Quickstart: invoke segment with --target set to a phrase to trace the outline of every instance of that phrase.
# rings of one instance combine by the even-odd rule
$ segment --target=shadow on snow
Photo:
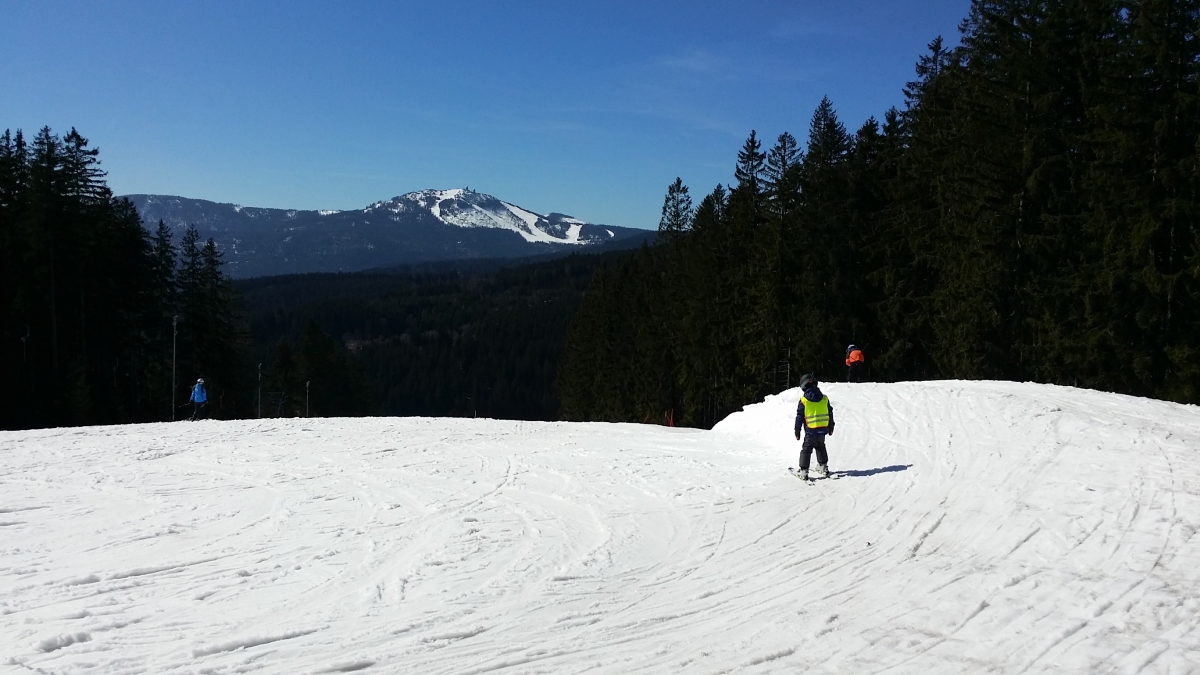
[[[884,473],[898,472],[907,470],[913,464],[905,465],[894,465],[866,470],[858,470],[834,471],[833,474],[842,477],[866,477]]]

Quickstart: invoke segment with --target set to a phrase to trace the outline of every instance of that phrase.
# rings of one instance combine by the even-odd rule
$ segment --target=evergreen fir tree
[[[775,146],[767,153],[763,173],[764,185],[772,213],[778,218],[785,220],[794,212],[799,195],[800,165],[804,155],[799,148],[796,139],[789,133],[783,131],[777,139]]]
[[[689,230],[691,225],[692,211],[692,202],[686,185],[677,177],[673,183],[669,186],[665,197],[658,229],[658,240],[663,243],[670,244]]]
[[[765,156],[761,151],[761,144],[756,137],[756,133],[753,129],[739,152],[735,169],[735,179],[738,187],[746,187],[756,194],[761,192],[761,184],[765,167]]]
[[[187,389],[190,383],[205,375],[203,371],[206,364],[203,336],[206,316],[203,288],[203,263],[200,245],[200,235],[194,226],[189,226],[182,235],[179,248],[179,260],[176,278],[179,313],[177,347],[177,396],[186,401]]]
[[[800,198],[797,211],[798,227],[790,231],[789,248],[796,253],[789,257],[793,263],[785,282],[798,296],[794,310],[789,318],[787,334],[791,336],[794,361],[804,369],[828,380],[839,373],[841,348],[852,332],[851,324],[847,317],[860,298],[854,297],[855,286],[846,267],[851,257],[848,157],[852,146],[851,139],[838,119],[828,98],[823,98],[811,118],[808,144],[800,170]]]
[[[692,339],[677,349],[681,423],[708,428],[742,403],[738,384],[739,360],[737,341],[734,269],[739,262],[729,243],[734,236],[729,217],[729,193],[720,184],[697,205],[692,225],[692,233],[687,242],[686,276],[691,293],[686,296],[680,330]]]
[[[248,391],[247,380],[249,370],[244,354],[243,344],[245,340],[240,330],[233,291],[219,268],[224,264],[213,239],[209,238],[201,251],[201,298],[203,323],[193,328],[198,330],[203,358],[200,368],[210,374],[212,381],[210,389],[217,397],[215,414],[225,417],[236,415],[249,405],[244,393]]]
[[[940,265],[935,251],[939,240],[936,231],[943,208],[939,202],[941,177],[948,169],[949,150],[964,143],[944,121],[954,112],[962,66],[960,52],[946,50],[939,36],[928,45],[928,53],[919,57],[915,68],[917,79],[905,85],[905,110],[885,116],[884,134],[892,151],[896,175],[885,187],[889,202],[882,216],[871,253],[874,281],[882,300],[877,310],[881,343],[875,353],[872,365],[876,373],[889,373],[891,377],[929,378],[941,375],[933,356],[938,341],[934,326],[934,293],[939,283]]]

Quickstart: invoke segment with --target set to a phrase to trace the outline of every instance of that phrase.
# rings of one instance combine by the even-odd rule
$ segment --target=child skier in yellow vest
[[[803,392],[798,405],[795,423],[795,436],[797,440],[803,439],[798,476],[807,481],[811,454],[815,448],[817,458],[819,475],[827,477],[831,474],[828,469],[828,457],[825,442],[826,436],[832,436],[834,429],[833,408],[828,398],[819,390],[817,380],[813,374],[807,374],[801,378],[800,387]]]

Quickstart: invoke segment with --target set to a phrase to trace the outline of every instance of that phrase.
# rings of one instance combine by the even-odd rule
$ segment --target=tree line
[[[264,416],[304,410],[304,377],[289,374],[311,358],[312,344],[325,341],[315,335],[327,331],[350,348],[335,388],[339,414],[364,414],[474,417],[538,420],[557,420],[559,405],[554,386],[568,327],[596,269],[629,257],[629,250],[598,254],[579,255],[505,268],[468,262],[436,269],[374,273],[292,275],[235,281],[247,307],[254,357],[263,364]]]
[[[732,185],[716,187],[694,206],[688,188],[678,179],[667,189],[657,245],[596,276],[572,324],[558,382],[563,419],[662,422],[708,427],[740,406],[786,387],[800,371],[841,379],[846,344],[864,346],[872,379],[988,378],[1058,383],[1186,402],[1200,402],[1200,228],[1196,222],[1200,203],[1200,2],[1188,0],[974,0],[955,47],[935,39],[916,65],[916,79],[904,88],[904,104],[848,133],[827,98],[815,109],[804,146],[785,131],[767,151],[753,131],[737,156]]]
[[[6,130],[0,138],[0,368],[6,379],[0,390],[0,429],[171,420],[174,404],[186,403],[191,383],[203,376],[209,384],[210,408],[225,418],[248,412],[250,378],[245,365],[243,335],[228,282],[221,272],[221,255],[212,239],[203,242],[195,228],[189,228],[176,248],[169,229],[161,221],[153,235],[146,230],[130,201],[114,197],[99,166],[98,152],[74,128],[63,137],[44,127],[29,144],[21,131]]]

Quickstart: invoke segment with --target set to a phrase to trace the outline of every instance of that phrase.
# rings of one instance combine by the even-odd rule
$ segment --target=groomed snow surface
[[[800,450],[790,431],[798,392],[787,392],[732,416],[711,432],[625,424],[527,423],[477,419],[306,419],[162,424],[0,433],[0,672],[27,673],[817,673],[1200,673],[1200,408],[1074,389],[1018,383],[936,382],[826,386],[839,422],[829,447],[840,478],[805,485],[785,472]]]

